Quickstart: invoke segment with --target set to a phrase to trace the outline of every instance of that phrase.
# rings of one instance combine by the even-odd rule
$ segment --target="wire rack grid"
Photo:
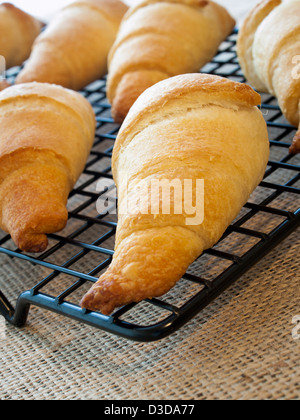
[[[299,226],[300,218],[300,175],[299,156],[292,156],[288,150],[296,129],[286,122],[275,99],[270,95],[262,94],[262,110],[268,125],[270,140],[271,155],[264,179],[245,206],[236,220],[231,224],[218,244],[208,250],[191,266],[178,284],[168,293],[161,297],[122,307],[108,317],[98,312],[82,310],[77,302],[110,264],[114,251],[114,240],[117,223],[116,206],[116,191],[111,172],[111,157],[114,144],[119,128],[111,118],[110,107],[106,98],[106,78],[89,85],[82,93],[92,104],[96,114],[97,128],[95,143],[83,174],[69,197],[69,221],[65,230],[56,234],[49,235],[49,246],[46,252],[38,255],[27,254],[15,248],[9,235],[0,232],[0,311],[7,321],[18,327],[25,326],[31,306],[36,306],[76,320],[94,327],[135,341],[146,342],[162,339],[176,331],[199,313],[243,274]],[[236,31],[222,44],[216,57],[200,71],[225,77],[245,83],[236,55]],[[19,70],[15,69],[8,74],[12,81]],[[18,278],[18,282],[12,276],[12,271]],[[20,279],[20,272],[24,277]]]

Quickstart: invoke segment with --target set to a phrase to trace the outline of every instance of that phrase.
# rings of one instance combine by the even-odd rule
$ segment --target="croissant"
[[[59,86],[36,83],[30,83],[9,87],[0,93],[0,128],[1,132],[0,147],[0,228],[9,233],[16,244],[22,250],[28,252],[41,252],[46,249],[48,242],[46,234],[57,232],[64,228],[68,219],[68,213],[66,207],[68,195],[83,170],[94,140],[95,126],[95,117],[93,109],[86,99],[78,93],[66,89]]]
[[[99,310],[104,314],[109,314],[116,308],[125,304],[163,295],[182,277],[191,263],[206,249],[210,248],[219,241],[224,232],[237,215],[263,177],[269,157],[269,147],[267,127],[261,112],[257,106],[261,103],[260,95],[248,86],[219,77],[197,73],[176,76],[160,82],[143,93],[134,104],[121,127],[114,149],[112,162],[113,174],[118,190],[118,224],[114,257],[108,269],[81,300],[81,307],[92,310]]]
[[[288,121],[295,126],[299,125],[299,129],[290,148],[290,153],[300,153],[300,73],[299,67],[300,59],[300,0],[290,0],[283,2],[279,0],[264,0],[253,9],[242,25],[239,33],[237,49],[241,67],[250,84],[259,91],[269,93],[276,96],[283,113]]]
[[[2,3],[0,6],[0,56],[5,57],[6,63],[6,67],[9,68],[20,65],[29,57],[33,42],[39,34],[43,25],[40,21],[9,3]]]
[[[82,89],[87,85],[107,73],[107,59],[108,53],[114,41],[122,18],[128,7],[119,0],[78,0],[65,7],[55,16],[46,29],[35,41],[31,55],[24,68],[16,79],[16,83],[25,83],[34,81],[52,83],[71,89],[78,90]]]
[[[135,101],[142,92],[157,82],[176,75],[197,72],[208,62],[213,58],[220,44],[233,30],[235,21],[223,7],[211,1],[191,0],[143,0],[129,10],[123,19],[117,38],[109,54],[108,65],[107,95],[112,108],[112,116],[117,123],[122,123],[129,110]]]

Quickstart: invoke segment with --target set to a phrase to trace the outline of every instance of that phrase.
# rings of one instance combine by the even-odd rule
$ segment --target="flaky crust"
[[[258,90],[271,93],[277,97],[281,109],[287,120],[293,125],[298,126],[300,123],[299,111],[300,97],[300,78],[294,76],[296,63],[293,61],[300,51],[300,4],[299,0],[288,0],[284,2],[277,0],[265,0],[253,9],[243,24],[239,33],[237,49],[240,63],[243,71],[249,82]],[[293,145],[290,150],[293,153],[299,149],[299,131],[294,140]]]
[[[223,7],[211,1],[181,0],[170,0],[166,1],[156,0],[142,1],[128,11],[124,17],[116,40],[109,54],[108,93],[108,98],[112,106],[112,114],[116,122],[121,123],[137,98],[145,89],[162,80],[179,74],[192,73],[200,70],[215,54],[219,45],[231,32],[235,24],[234,20]]]
[[[21,65],[29,56],[34,41],[39,34],[43,25],[43,23],[13,5],[9,3],[2,3],[0,6],[0,55],[4,56],[6,60],[6,67],[8,68]]]
[[[108,314],[119,306],[164,294],[180,279],[190,265],[204,250],[213,246],[221,237],[228,226],[237,215],[263,177],[269,156],[269,146],[267,128],[263,117],[257,106],[261,97],[248,86],[215,76],[200,74],[188,74],[174,77],[160,82],[143,93],[132,107],[121,128],[113,154],[113,173],[118,189],[119,215],[114,258],[108,270],[82,299],[82,307]],[[192,225],[187,223],[187,213],[183,205],[181,214],[174,209],[179,204],[184,204],[182,195],[178,200],[172,196],[169,214],[161,211],[155,214],[149,211],[149,200],[145,200],[145,190],[140,190],[139,180],[144,181],[148,187],[155,181],[179,182],[183,186],[186,180],[203,180],[205,185],[204,200],[204,219]],[[165,204],[159,192],[153,190],[150,201],[160,208]],[[193,190],[193,203],[198,201]]]
[[[59,231],[66,225],[68,217],[66,206],[68,195],[84,168],[87,157],[93,144],[95,129],[95,118],[93,110],[87,100],[77,93],[58,86],[38,83],[30,83],[23,85],[16,85],[6,89],[0,93],[0,125],[1,129],[0,150],[0,227],[11,235],[17,246],[21,249],[28,252],[43,252],[48,244],[46,234]]]
[[[76,90],[80,90],[90,83],[104,75],[107,71],[107,61],[108,53],[114,41],[122,18],[128,8],[121,0],[77,0],[61,10],[53,19],[43,33],[36,39],[30,58],[16,79],[16,83],[25,83],[34,81],[52,83]]]

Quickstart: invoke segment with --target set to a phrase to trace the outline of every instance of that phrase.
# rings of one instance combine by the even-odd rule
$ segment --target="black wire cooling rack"
[[[65,231],[49,236],[49,249],[40,255],[27,254],[15,248],[9,235],[0,234],[0,267],[9,267],[11,273],[14,267],[19,274],[24,269],[22,284],[30,287],[12,297],[14,280],[0,278],[0,311],[7,321],[20,328],[26,324],[30,307],[35,306],[51,311],[114,334],[137,341],[152,341],[164,338],[174,332],[190,320],[300,225],[300,175],[299,156],[292,156],[288,150],[296,129],[289,125],[283,117],[275,99],[269,95],[263,94],[262,110],[269,128],[271,156],[264,179],[238,217],[227,230],[223,237],[217,245],[203,254],[189,269],[180,282],[168,293],[162,297],[126,306],[116,311],[109,317],[97,312],[82,310],[78,304],[81,298],[111,262],[114,246],[114,237],[117,225],[116,206],[116,193],[111,173],[111,157],[115,139],[119,128],[111,118],[110,107],[106,99],[106,83],[104,78],[87,87],[82,93],[93,105],[97,118],[97,132],[94,146],[84,172],[69,198],[69,222]],[[241,82],[245,82],[236,57],[236,32],[222,44],[217,56],[201,71],[226,77]],[[7,75],[13,80],[17,69]]]

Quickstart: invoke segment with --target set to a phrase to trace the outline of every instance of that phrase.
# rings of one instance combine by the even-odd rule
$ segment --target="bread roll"
[[[95,127],[95,117],[92,107],[84,97],[77,93],[58,86],[38,83],[28,83],[7,88],[0,93],[0,128],[1,132],[0,145],[0,228],[9,233],[16,244],[22,250],[28,252],[41,252],[46,249],[48,242],[46,234],[59,231],[65,227],[68,219],[68,214],[66,206],[69,193],[84,169],[86,161],[94,141]]]
[[[167,79],[146,90],[133,105],[120,130],[113,152],[113,175],[118,189],[119,217],[113,261],[108,269],[81,300],[82,307],[108,314],[119,306],[163,295],[179,281],[191,263],[206,250],[218,242],[231,222],[235,219],[253,191],[263,178],[269,157],[269,145],[267,127],[261,112],[257,107],[261,101],[260,96],[248,86],[216,76],[201,74],[188,74]],[[171,188],[161,191],[164,185]]]
[[[264,0],[253,9],[245,20],[239,32],[237,49],[241,67],[249,83],[257,90],[269,93],[277,97],[281,109],[287,120],[293,125],[298,127],[300,123],[300,71],[297,72],[297,65],[300,61],[300,0],[288,0],[284,2],[280,0]],[[300,153],[300,148],[300,126],[290,149],[291,153]]]
[[[128,7],[119,0],[77,0],[64,8],[55,16],[46,29],[37,39],[33,47],[32,53],[24,68],[16,79],[16,83],[27,83],[32,81],[54,83],[70,89],[77,90],[83,89],[88,84],[105,75],[107,71],[107,61],[108,53],[115,39],[122,18]]]
[[[6,67],[9,68],[20,65],[29,57],[33,42],[40,33],[43,24],[38,20],[13,5],[9,3],[2,3],[0,6],[0,55],[5,57],[6,63]]]
[[[220,44],[233,30],[235,21],[223,7],[211,1],[191,0],[142,0],[128,11],[124,18],[117,38],[109,55],[109,67],[107,93],[109,101],[112,105],[112,114],[115,122],[122,123],[130,108],[141,93],[154,84],[164,79],[180,74],[197,72],[208,62],[213,58]]]

